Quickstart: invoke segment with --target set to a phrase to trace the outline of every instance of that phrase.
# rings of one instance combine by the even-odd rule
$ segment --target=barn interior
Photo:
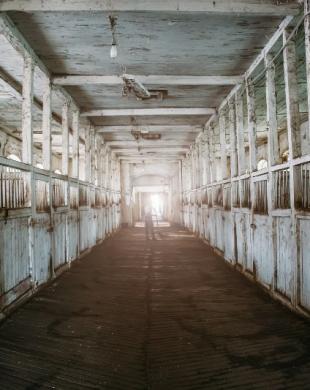
[[[310,124],[310,1],[242,0],[168,0],[164,1],[138,0],[0,0],[0,389],[226,389],[307,388],[310,378]]]

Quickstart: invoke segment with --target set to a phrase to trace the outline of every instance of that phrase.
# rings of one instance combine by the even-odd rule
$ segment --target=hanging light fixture
[[[117,56],[117,50],[116,31],[116,27],[117,17],[115,16],[109,15],[110,26],[112,34],[112,43],[110,51],[110,57],[112,58],[116,58]]]
[[[112,43],[110,51],[110,57],[112,58],[116,58],[117,56],[117,45],[114,43]]]

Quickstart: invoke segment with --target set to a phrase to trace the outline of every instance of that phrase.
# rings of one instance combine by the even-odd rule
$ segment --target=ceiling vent
[[[156,90],[158,89],[147,89],[142,83],[137,80],[136,80],[134,76],[124,74],[122,77],[124,83],[123,86],[123,90],[122,92],[123,96],[127,96],[131,94],[133,94],[137,99],[138,100],[143,100],[154,99],[163,100],[168,94],[168,90],[162,89]]]
[[[156,133],[144,132],[137,130],[139,131],[132,131],[131,133],[136,140],[142,139],[147,140],[159,140],[161,139],[161,135],[160,133]]]

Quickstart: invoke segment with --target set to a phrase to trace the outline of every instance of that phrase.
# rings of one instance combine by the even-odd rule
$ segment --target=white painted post
[[[34,65],[33,59],[27,54],[25,54],[24,59],[23,81],[22,98],[22,160],[24,163],[31,164],[33,163],[33,143],[32,120],[32,114],[33,92],[33,87]]]
[[[292,240],[293,244],[291,250],[292,259],[296,259],[294,266],[294,291],[292,299],[294,305],[298,306],[299,286],[299,267],[298,248],[299,242],[297,242],[297,220],[295,206],[295,171],[292,162],[293,159],[301,155],[301,137],[299,111],[298,92],[297,75],[296,50],[294,37],[287,41],[292,31],[291,29],[286,29],[283,33],[283,43],[285,47],[283,53],[284,74],[285,84],[286,105],[287,115],[287,127],[289,151],[290,188],[291,215],[292,227]]]
[[[72,177],[77,178],[78,180],[79,176],[79,110],[74,110],[72,116],[72,126],[73,136],[72,157]]]
[[[94,128],[92,125],[90,128],[90,149],[91,167],[91,183],[94,184],[95,182],[95,178],[96,174],[95,169],[95,152],[96,154],[95,147],[95,137]]]
[[[236,116],[236,123],[237,143],[237,147],[238,169],[238,175],[241,176],[245,171],[245,158],[244,137],[243,112],[243,100],[241,95],[237,93],[235,96]]]
[[[62,174],[67,176],[69,173],[69,120],[68,116],[69,112],[69,104],[67,101],[63,104],[62,111]]]
[[[44,86],[43,101],[42,124],[43,146],[43,168],[46,170],[50,170],[52,161],[52,146],[51,123],[51,99],[52,91],[50,79],[46,79],[46,85]]]
[[[283,53],[284,67],[285,89],[286,98],[287,118],[288,141],[289,147],[289,158],[291,160],[301,155],[301,139],[300,124],[299,111],[298,88],[297,75],[296,52],[295,41],[294,37],[287,41],[292,29],[286,29],[283,34],[283,43],[285,47]]]
[[[254,85],[251,79],[248,79],[246,85],[247,101],[248,123],[248,129],[249,147],[250,167],[250,171],[252,172],[257,170],[257,158],[256,135],[256,125],[255,102],[255,98]]]
[[[305,38],[305,48],[306,62],[307,84],[307,88],[308,94],[307,92],[308,104],[308,143],[310,143],[310,13],[310,0],[304,0],[304,10],[305,18],[304,22]]]
[[[90,126],[87,126],[85,129],[85,181],[89,182],[90,180],[91,182],[91,156],[90,133]]]
[[[210,174],[210,183],[208,184],[212,184],[216,181],[215,162],[215,145],[214,138],[215,140],[214,133],[214,122],[211,122],[209,128],[209,154]]]
[[[227,179],[228,175],[227,164],[226,143],[226,123],[225,112],[221,111],[219,115],[219,130],[220,140],[221,160],[221,179]]]
[[[272,58],[272,54],[267,54],[265,58],[266,74],[266,119],[268,135],[268,156],[269,166],[272,166],[280,162],[279,159],[279,148],[277,123],[276,102],[275,77],[275,67]]]
[[[231,173],[231,177],[236,177],[238,173],[237,160],[236,136],[235,104],[234,103],[231,99],[228,104],[229,108],[229,119],[230,141],[230,157]]]
[[[203,154],[204,161],[205,179],[204,184],[208,185],[209,184],[210,184],[211,177],[210,174],[211,174],[210,169],[210,157],[209,138],[209,127],[204,130],[204,156]]]
[[[104,145],[103,138],[99,137],[100,138],[99,147],[99,151],[98,155],[99,161],[98,160],[99,186],[102,187],[103,187],[104,183]]]

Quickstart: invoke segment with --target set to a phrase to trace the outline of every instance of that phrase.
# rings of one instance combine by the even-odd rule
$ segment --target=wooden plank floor
[[[76,262],[71,269],[17,310],[0,328],[0,390],[39,389],[170,389],[310,389],[310,323],[300,318],[272,300],[256,286],[230,267],[207,246],[186,232],[175,228],[162,228],[157,241],[145,241],[142,228],[124,230],[94,249],[91,254]]]

